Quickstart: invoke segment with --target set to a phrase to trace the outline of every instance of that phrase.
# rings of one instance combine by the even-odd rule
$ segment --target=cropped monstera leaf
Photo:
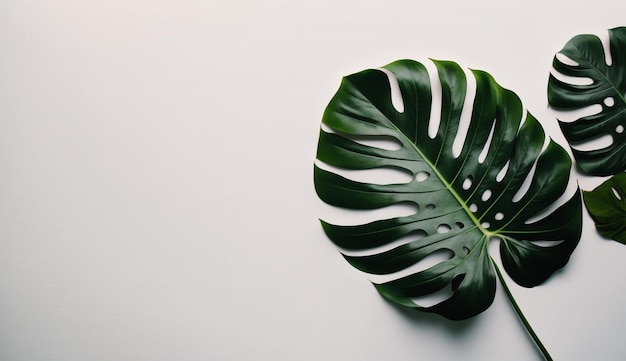
[[[586,207],[594,221],[598,232],[603,236],[617,241],[626,245],[626,173],[621,173],[610,178],[592,191],[583,191],[583,197]]]
[[[553,67],[559,73],[583,81],[558,80],[554,75],[550,75],[548,87],[548,99],[551,106],[556,109],[569,110],[577,110],[598,104],[602,109],[599,113],[582,117],[572,122],[559,122],[561,128],[572,149],[573,154],[581,169],[590,174],[599,176],[612,175],[626,170],[626,42],[626,28],[621,27],[609,30],[610,46],[610,54],[605,54],[601,40],[595,35],[578,35],[571,39],[559,53],[567,58],[564,59],[557,54],[553,61]],[[602,137],[611,139],[610,145],[590,150],[578,150],[576,147],[593,141]],[[606,61],[607,56],[612,60],[609,66]]]
[[[582,219],[580,191],[559,205],[554,203],[566,192],[572,162],[565,150],[552,141],[546,141],[543,129],[532,115],[524,112],[519,98],[512,92],[503,88],[485,71],[472,71],[477,86],[472,109],[463,109],[468,86],[464,71],[455,62],[433,61],[437,70],[441,91],[441,113],[431,116],[433,89],[427,68],[421,63],[403,59],[388,65],[381,70],[371,69],[347,76],[325,110],[319,141],[314,177],[317,195],[328,204],[351,209],[376,209],[403,203],[414,204],[418,210],[415,214],[379,220],[356,226],[336,225],[321,221],[325,232],[354,267],[371,274],[389,274],[406,269],[438,251],[447,253],[449,258],[423,270],[375,286],[383,296],[397,303],[457,320],[469,318],[487,309],[494,299],[498,267],[487,251],[490,240],[499,239],[502,265],[513,280],[526,288],[538,285],[567,263],[580,238]],[[400,184],[375,184],[360,182],[331,169],[353,171],[390,168],[410,174],[412,181]],[[421,307],[412,300],[445,289],[451,290],[451,296],[435,305]],[[400,149],[391,150],[371,145],[367,139],[393,138]],[[393,106],[391,84],[399,88],[402,104]],[[462,111],[471,111],[471,119],[464,131],[460,131]],[[400,238],[408,241],[388,250],[377,252]],[[543,217],[536,216],[550,206],[556,207]],[[367,251],[373,252],[361,257],[349,251]],[[430,122],[439,126],[429,132]]]

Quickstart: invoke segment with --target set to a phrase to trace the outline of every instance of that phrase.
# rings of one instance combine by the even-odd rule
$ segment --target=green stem
[[[536,334],[526,318],[519,307],[509,289],[496,263],[492,259],[492,262],[496,270],[499,279],[506,293],[508,298],[513,306],[519,318],[522,322],[535,343],[542,353],[546,361],[554,361],[550,355],[545,347],[539,338]]]

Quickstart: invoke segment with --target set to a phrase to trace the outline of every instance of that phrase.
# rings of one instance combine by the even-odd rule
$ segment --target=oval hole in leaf
[[[622,199],[620,195],[617,190],[613,187],[611,187],[611,189],[615,197],[619,200],[621,200]]]
[[[418,172],[415,178],[418,182],[422,182],[426,180],[430,177],[430,175],[429,173],[424,171],[419,171],[421,172]]]
[[[468,190],[471,188],[473,180],[473,178],[470,174],[469,176],[467,176],[463,182],[462,187],[464,190]]]
[[[437,228],[437,233],[442,234],[443,234],[447,233],[451,231],[451,229],[450,225],[446,224],[440,224]]]

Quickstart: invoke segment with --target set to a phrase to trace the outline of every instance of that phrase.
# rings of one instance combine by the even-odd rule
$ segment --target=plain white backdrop
[[[553,113],[547,108],[546,85],[553,55],[573,36],[626,25],[626,2],[610,1],[361,1],[127,0],[5,0],[0,3],[0,355],[1,361],[158,360],[530,360],[541,359],[500,288],[492,307],[476,318],[461,323],[397,308],[381,298],[363,275],[348,265],[325,237],[317,220],[333,211],[319,201],[313,189],[312,172],[321,117],[342,76],[403,58],[454,60],[463,66],[489,71],[501,85],[515,91],[556,141],[565,146]],[[624,358],[626,246],[599,237],[585,211],[583,237],[568,266],[539,288],[525,289],[512,285],[512,292],[555,360],[619,360]],[[603,180],[579,175],[580,188],[591,189]]]

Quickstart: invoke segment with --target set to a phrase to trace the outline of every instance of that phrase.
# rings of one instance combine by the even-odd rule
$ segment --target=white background
[[[347,265],[324,235],[317,220],[332,212],[314,194],[312,172],[321,115],[343,76],[403,58],[455,60],[464,66],[488,71],[505,87],[514,90],[557,142],[565,144],[546,101],[546,83],[553,55],[575,34],[600,32],[626,24],[626,3],[622,1],[337,1],[295,1],[3,0],[0,9],[0,360],[151,360],[532,360],[540,357],[500,288],[492,307],[474,319],[458,322],[400,309],[381,299],[364,275]],[[555,360],[618,360],[624,358],[626,246],[599,237],[585,211],[583,237],[568,266],[539,288],[525,289],[511,285],[520,305]],[[592,189],[602,179],[580,177],[581,188]]]

